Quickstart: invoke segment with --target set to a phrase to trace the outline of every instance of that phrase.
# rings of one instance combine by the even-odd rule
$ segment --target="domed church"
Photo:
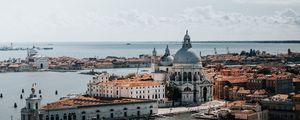
[[[193,52],[191,40],[187,30],[183,42],[182,46],[173,57],[170,52],[168,45],[165,50],[165,53],[160,59],[157,55],[156,49],[153,50],[152,55],[152,62],[151,66],[153,79],[164,83],[168,86],[172,87],[172,89],[177,89],[178,91],[171,93],[173,94],[171,98],[182,104],[197,104],[212,100],[212,82],[205,77],[202,73],[202,65],[200,56]],[[176,96],[179,98],[174,99],[174,96]]]

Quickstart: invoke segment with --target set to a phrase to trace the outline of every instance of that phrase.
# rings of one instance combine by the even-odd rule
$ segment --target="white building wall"
[[[48,69],[49,68],[48,57],[35,57],[34,60],[33,64],[37,66],[38,69]]]
[[[51,116],[53,116],[55,120],[56,115],[58,115],[59,119],[63,120],[64,116],[65,113],[68,118],[68,113],[75,113],[76,115],[76,119],[78,120],[82,120],[82,117],[85,116],[86,120],[92,120],[92,118],[96,119],[98,114],[99,115],[101,119],[109,119],[122,118],[126,118],[125,114],[127,114],[127,118],[132,117],[137,117],[138,115],[138,110],[141,117],[142,116],[146,116],[157,114],[158,109],[158,105],[155,101],[153,102],[149,102],[135,103],[125,104],[107,105],[91,107],[83,107],[74,109],[74,108],[59,109],[53,110],[49,110],[49,111],[44,109],[39,112],[44,115],[43,116],[42,120],[46,120],[47,115],[49,118],[49,120],[51,120]],[[113,113],[113,117],[111,116]]]

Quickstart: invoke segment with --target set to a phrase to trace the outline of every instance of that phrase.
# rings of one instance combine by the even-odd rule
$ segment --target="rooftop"
[[[117,104],[132,103],[141,102],[145,102],[154,101],[152,100],[139,99],[127,98],[97,98],[81,96],[76,96],[74,97],[62,98],[62,99],[55,102],[49,103],[43,106],[42,105],[42,109],[60,109],[71,108],[86,107],[93,106],[106,105]]]

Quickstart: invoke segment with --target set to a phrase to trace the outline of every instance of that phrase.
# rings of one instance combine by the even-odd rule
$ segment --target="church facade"
[[[152,71],[153,79],[159,81],[164,82],[165,84],[173,89],[177,89],[178,91],[172,93],[172,96],[180,97],[176,100],[183,104],[197,104],[212,100],[212,96],[213,90],[212,82],[205,77],[202,72],[202,65],[200,55],[195,54],[192,49],[192,46],[189,35],[187,30],[183,42],[182,47],[177,51],[175,55],[171,55],[168,45],[166,49],[164,54],[161,58],[157,57],[157,53],[155,49],[153,50],[152,54]],[[175,97],[171,97],[171,99],[173,98]]]

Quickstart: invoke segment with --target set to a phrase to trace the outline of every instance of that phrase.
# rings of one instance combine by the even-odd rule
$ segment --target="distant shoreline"
[[[300,40],[284,40],[286,41],[280,40],[282,41],[194,41],[191,43],[300,43]]]
[[[20,43],[22,44],[27,43],[44,44],[54,44],[67,43],[65,44],[72,43],[106,43],[116,43],[120,44],[120,43],[125,45],[129,43],[139,43],[137,44],[144,43],[182,43],[182,41],[116,41],[112,42],[104,41],[84,41],[86,42],[78,41],[65,41],[59,42],[56,41],[52,42],[13,42],[18,44]],[[197,41],[193,40],[190,42],[195,43],[300,43],[300,40],[242,40],[221,40],[201,41]],[[11,42],[0,42],[0,44],[8,44]]]

